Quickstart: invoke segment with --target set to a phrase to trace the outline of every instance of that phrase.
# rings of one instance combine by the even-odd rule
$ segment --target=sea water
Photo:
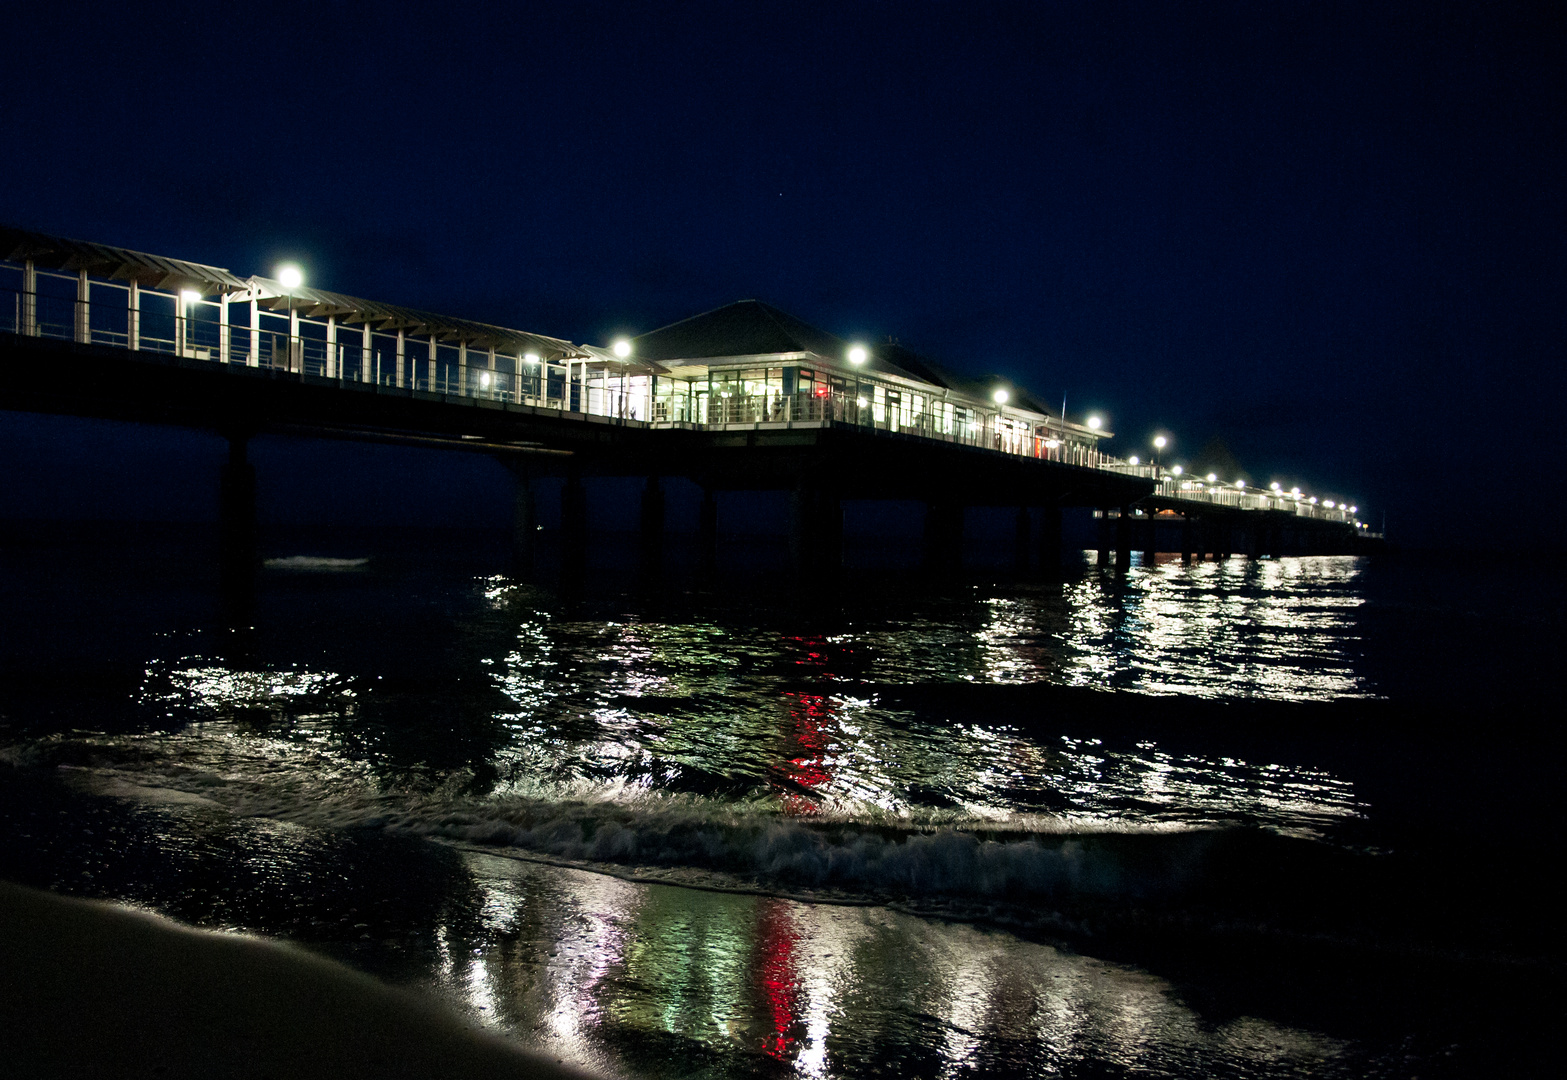
[[[3,547],[4,700],[0,700],[0,874],[60,891],[136,903],[191,923],[285,938],[435,995],[522,1043],[589,1066],[635,1075],[1469,1075],[1537,1060],[1539,993],[1561,960],[1529,853],[1547,841],[1544,699],[1561,627],[1560,584],[1537,568],[1479,560],[1340,557],[1136,563],[1122,574],[1084,562],[1056,579],[986,575],[937,580],[875,568],[803,580],[771,571],[651,576],[608,565],[576,589],[510,576],[499,544],[442,534],[273,536],[252,604],[237,611],[218,596],[207,537],[176,529],[101,534],[13,527]]]

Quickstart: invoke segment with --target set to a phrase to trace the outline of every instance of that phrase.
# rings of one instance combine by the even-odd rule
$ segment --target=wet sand
[[[249,937],[194,930],[153,915],[110,904],[76,900],[0,881],[0,1075],[80,1078],[89,1076],[283,1078],[335,1077],[582,1078],[588,1074],[519,1049],[471,1026],[436,1004],[292,947]]]

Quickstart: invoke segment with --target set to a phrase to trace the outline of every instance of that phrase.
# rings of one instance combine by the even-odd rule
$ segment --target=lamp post
[[[627,360],[631,354],[632,348],[630,341],[625,338],[617,338],[612,345],[612,353],[622,362],[622,373],[619,409],[620,418],[625,419],[626,403],[626,382]]]
[[[1005,414],[1005,406],[1010,397],[1009,391],[1004,387],[999,387],[993,391],[992,398],[998,407],[996,422],[996,448],[1004,451],[1002,431]]]
[[[540,364],[541,357],[536,352],[526,352],[523,357],[524,362],[531,368],[538,369]],[[522,396],[521,372],[517,372],[518,384],[514,389],[514,394],[520,403]],[[547,405],[547,386],[543,386],[543,380],[541,380],[540,392],[537,396],[546,398],[545,404]],[[545,375],[547,379],[547,371]]]
[[[288,369],[292,370],[298,335],[298,318],[294,303],[294,291],[303,284],[303,275],[299,267],[293,264],[282,264],[277,271],[277,280],[287,291],[289,318]],[[299,347],[300,368],[303,375],[303,350]]]
[[[179,292],[179,307],[177,323],[177,354],[181,356],[193,355],[192,341],[194,336],[190,333],[191,305],[200,299],[201,294],[194,290],[186,289]]]
[[[845,412],[847,413],[849,400],[856,402],[855,423],[859,422],[858,402],[859,398],[859,380],[858,369],[867,361],[868,353],[864,347],[857,344],[849,348],[846,355],[853,373],[854,384],[852,393],[845,402]]]

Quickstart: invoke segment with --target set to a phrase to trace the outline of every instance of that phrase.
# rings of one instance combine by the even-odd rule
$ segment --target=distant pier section
[[[1199,477],[1106,454],[1099,443],[1110,436],[1096,416],[1068,417],[1007,380],[959,374],[898,344],[869,345],[845,341],[759,301],[745,300],[603,347],[316,289],[293,267],[242,277],[224,268],[0,226],[0,347],[5,366],[0,408],[205,427],[230,440],[221,496],[226,549],[236,570],[253,560],[255,477],[244,452],[250,437],[269,432],[439,447],[492,455],[516,476],[516,555],[532,561],[534,479],[562,476],[562,525],[568,551],[582,549],[590,477],[644,477],[641,523],[645,553],[656,561],[664,528],[661,477],[686,476],[704,489],[696,534],[709,549],[717,533],[719,494],[738,489],[789,491],[792,553],[801,569],[835,565],[841,558],[843,499],[915,499],[926,504],[925,560],[933,569],[962,563],[962,511],[976,505],[1017,507],[1019,564],[1060,565],[1062,510],[1091,507],[1097,519],[1100,560],[1127,565],[1133,551],[1180,551],[1187,557],[1352,552],[1375,541],[1352,507],[1277,488],[1259,490],[1213,475]]]

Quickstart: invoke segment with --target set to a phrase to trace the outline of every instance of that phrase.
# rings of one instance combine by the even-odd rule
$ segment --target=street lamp
[[[1172,474],[1178,477],[1183,474],[1183,466],[1177,464],[1172,467]]]
[[[846,355],[849,362],[853,367],[857,368],[864,364],[868,358],[868,352],[863,346],[855,344],[848,349]],[[860,403],[860,387],[857,371],[854,377],[854,399],[859,407],[863,407]],[[856,411],[855,422],[859,422],[858,410]],[[847,413],[847,404],[844,409]]]
[[[1206,481],[1209,483],[1213,483],[1217,481],[1217,477],[1215,473],[1210,473],[1206,477]]]
[[[1092,430],[1098,431],[1102,425],[1102,421],[1100,417],[1096,416],[1090,416],[1087,420],[1087,426]]]
[[[1140,463],[1139,456],[1133,455],[1128,458],[1128,463],[1133,466],[1138,466]]]
[[[299,331],[297,314],[295,308],[293,291],[302,286],[304,278],[301,270],[296,264],[286,263],[279,266],[275,272],[278,282],[287,290],[289,317],[288,369],[292,371],[296,340]]]
[[[178,323],[179,337],[177,352],[182,356],[187,354],[190,341],[192,336],[189,331],[190,313],[191,305],[201,299],[201,293],[194,290],[180,290],[180,306]]]
[[[1007,389],[1003,388],[998,388],[992,393],[993,400],[999,405],[1005,405],[1009,399],[1009,393]]]
[[[629,341],[623,337],[615,340],[612,346],[612,351],[616,357],[623,360],[629,357],[632,351],[632,347]]]

